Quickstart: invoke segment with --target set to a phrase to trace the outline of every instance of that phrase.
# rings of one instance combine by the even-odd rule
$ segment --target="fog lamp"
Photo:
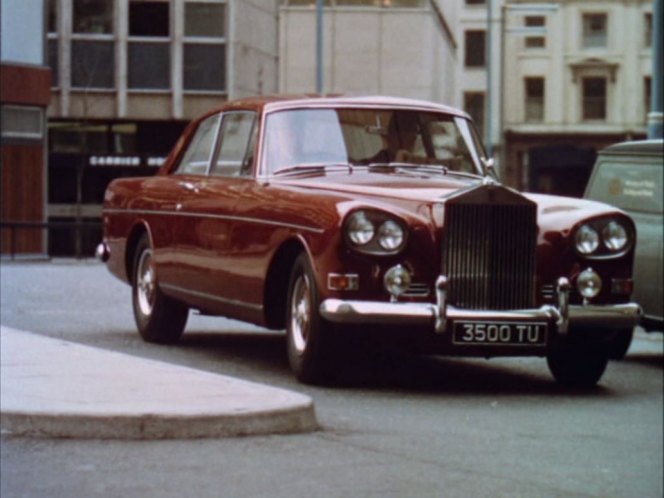
[[[577,288],[581,296],[586,299],[590,299],[596,297],[599,293],[601,291],[602,283],[601,277],[592,269],[588,268],[579,274],[577,281]]]
[[[400,265],[398,265],[391,268],[385,273],[384,280],[384,288],[395,298],[403,294],[409,288],[411,281],[411,276],[408,270]]]

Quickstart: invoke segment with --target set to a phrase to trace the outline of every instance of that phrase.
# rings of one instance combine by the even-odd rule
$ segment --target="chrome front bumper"
[[[330,322],[354,324],[383,324],[421,326],[432,326],[436,332],[442,334],[447,331],[449,321],[465,320],[490,321],[545,321],[554,325],[558,334],[567,335],[570,325],[618,329],[630,328],[637,325],[643,311],[638,304],[632,303],[605,305],[569,305],[570,284],[566,278],[559,278],[557,288],[557,305],[546,305],[535,309],[513,310],[477,310],[459,309],[446,303],[446,291],[447,281],[445,277],[440,277],[436,283],[437,304],[425,303],[414,303],[353,301],[330,299],[323,301],[320,306],[320,314]]]

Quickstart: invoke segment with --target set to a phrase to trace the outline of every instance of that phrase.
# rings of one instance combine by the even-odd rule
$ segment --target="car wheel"
[[[132,285],[132,301],[135,320],[140,335],[147,342],[166,344],[176,342],[182,335],[188,316],[188,308],[181,303],[163,294],[159,287],[152,249],[148,238],[145,234],[139,242],[134,258]]]
[[[570,342],[560,345],[547,355],[548,366],[553,376],[559,384],[570,387],[587,388],[594,387],[602,376],[608,363],[609,357],[608,349],[605,345],[597,344],[592,345],[575,343]]]
[[[330,332],[331,325],[322,318],[318,311],[320,302],[315,278],[306,253],[302,253],[296,260],[290,275],[288,292],[286,324],[288,357],[291,368],[297,379],[302,382],[313,384],[321,383],[327,376],[329,372],[330,358],[332,352]]]
[[[622,329],[618,331],[614,339],[609,344],[609,358],[615,360],[620,360],[625,357],[633,339],[634,332],[634,328],[627,329]]]

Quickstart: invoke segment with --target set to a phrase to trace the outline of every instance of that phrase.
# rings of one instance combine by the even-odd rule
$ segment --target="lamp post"
[[[651,106],[648,115],[648,138],[663,138],[663,90],[662,86],[663,56],[663,46],[662,15],[664,15],[662,8],[662,0],[654,0],[653,5],[652,57],[653,57],[652,67],[651,88]]]
[[[323,93],[323,0],[317,0],[316,3],[316,91],[319,95]]]

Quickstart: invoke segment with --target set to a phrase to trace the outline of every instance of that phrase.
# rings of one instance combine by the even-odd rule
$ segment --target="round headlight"
[[[606,225],[602,231],[602,236],[605,246],[612,251],[619,251],[625,248],[628,242],[628,237],[627,230],[622,225],[615,221],[611,221]]]
[[[399,224],[391,220],[387,220],[381,225],[378,231],[378,242],[383,249],[390,251],[397,249],[403,242],[404,238],[404,234],[403,230]]]
[[[576,248],[581,254],[588,255],[596,251],[599,246],[600,239],[599,235],[595,229],[588,225],[582,225],[577,231],[575,235],[575,242]]]
[[[356,212],[351,217],[347,225],[347,235],[352,242],[357,245],[365,245],[373,239],[375,231],[375,228],[373,224],[363,212]]]
[[[591,269],[587,269],[580,273],[577,279],[577,288],[582,297],[589,299],[598,295],[602,286],[602,281],[600,276],[596,272]]]

